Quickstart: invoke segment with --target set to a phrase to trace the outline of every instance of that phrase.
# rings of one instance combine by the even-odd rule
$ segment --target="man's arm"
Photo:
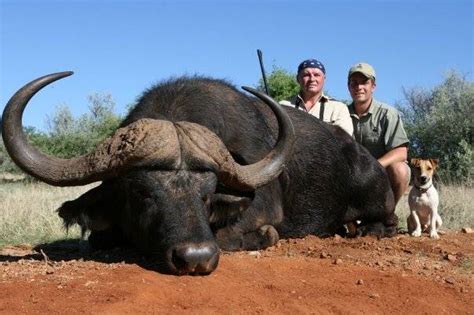
[[[350,116],[350,114],[346,104],[340,102],[336,102],[330,105],[336,106],[335,107],[335,112],[334,110],[335,115],[333,124],[339,126],[344,130],[350,135],[353,136],[353,126],[352,119]]]
[[[400,146],[399,146],[389,151],[381,157],[378,160],[381,165],[386,168],[387,166],[396,162],[403,162],[407,160],[408,154],[408,149],[406,145],[405,144]]]

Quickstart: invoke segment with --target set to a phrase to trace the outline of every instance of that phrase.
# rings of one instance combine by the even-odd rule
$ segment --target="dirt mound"
[[[251,252],[222,253],[218,269],[210,275],[202,277],[162,275],[147,268],[147,261],[132,251],[118,250],[91,253],[77,242],[51,244],[34,249],[28,246],[5,247],[0,253],[0,314],[68,314],[87,313],[117,314],[190,313],[194,314],[225,313],[279,313],[318,314],[322,313],[351,314],[411,313],[438,314],[472,314],[474,307],[474,234],[450,232],[441,236],[441,240],[432,240],[425,236],[416,239],[403,234],[390,239],[377,240],[369,237],[353,239],[334,238],[322,239],[310,236],[303,239],[281,240],[277,245],[266,250]]]

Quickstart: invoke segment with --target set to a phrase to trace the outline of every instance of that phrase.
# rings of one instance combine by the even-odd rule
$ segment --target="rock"
[[[451,254],[447,254],[444,258],[449,261],[451,262],[455,262],[457,260],[456,256]]]
[[[342,259],[338,258],[334,260],[333,264],[337,265],[341,265],[343,263]]]
[[[449,284],[454,284],[455,282],[454,278],[450,277],[446,278],[445,277],[444,281]]]
[[[461,229],[462,233],[464,233],[469,234],[474,233],[474,230],[472,228],[468,227],[464,227]]]
[[[368,297],[375,299],[380,297],[381,296],[377,293],[372,293],[368,295],[370,296]]]
[[[54,272],[55,272],[53,268],[49,267],[45,270],[45,274],[48,275],[54,274]]]
[[[363,279],[359,279],[356,284],[359,285],[363,285],[364,283]]]
[[[249,254],[247,255],[252,256],[256,258],[260,258],[261,257],[261,253],[258,251],[251,251],[247,253]]]

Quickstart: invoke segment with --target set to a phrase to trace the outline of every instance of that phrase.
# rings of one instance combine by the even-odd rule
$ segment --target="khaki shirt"
[[[399,114],[397,110],[372,98],[372,102],[367,113],[360,117],[355,113],[353,102],[348,107],[352,119],[354,130],[354,136],[355,140],[367,148],[370,153],[377,159],[396,147],[403,145],[408,145],[409,141]]]
[[[323,94],[319,100],[316,104],[314,104],[308,113],[330,124],[340,126],[344,130],[350,135],[353,136],[353,125],[348,109],[347,105],[341,102],[335,100]],[[283,100],[279,102],[282,105],[288,106],[292,106],[301,110],[306,111],[303,100],[300,95],[296,95],[289,100]],[[324,103],[323,111],[322,112],[321,103]]]

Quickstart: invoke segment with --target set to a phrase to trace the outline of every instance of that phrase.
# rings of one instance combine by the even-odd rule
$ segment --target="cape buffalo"
[[[89,242],[93,248],[107,248],[128,243],[152,257],[158,270],[175,274],[208,274],[217,268],[220,250],[261,249],[275,244],[280,237],[300,237],[310,234],[324,237],[344,232],[344,224],[358,220],[357,233],[362,235],[391,236],[395,233],[397,221],[392,193],[386,173],[376,160],[340,128],[330,126],[305,113],[281,106],[264,94],[249,88],[244,88],[259,98],[248,96],[224,81],[201,77],[182,77],[163,82],[146,91],[115,133],[103,142],[91,154],[71,159],[61,159],[43,154],[29,144],[22,129],[22,113],[31,97],[45,86],[72,73],[64,72],[45,76],[27,84],[11,98],[3,113],[3,134],[5,146],[13,160],[26,172],[51,185],[70,186],[102,181],[100,185],[72,201],[65,202],[58,210],[67,227],[77,223],[90,233]]]

